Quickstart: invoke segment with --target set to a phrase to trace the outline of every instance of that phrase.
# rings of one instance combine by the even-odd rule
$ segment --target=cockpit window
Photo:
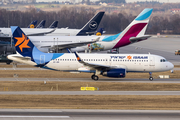
[[[161,59],[160,62],[167,62],[167,60],[165,59]]]

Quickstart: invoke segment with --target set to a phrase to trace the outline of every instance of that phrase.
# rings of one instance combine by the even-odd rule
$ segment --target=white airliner
[[[26,34],[28,36],[39,36],[37,35],[42,36],[42,35],[53,36],[77,36],[75,35],[79,36],[88,35],[93,35],[96,31],[105,12],[99,12],[91,18],[81,29],[75,29],[61,28],[57,29],[47,28],[40,28],[36,29],[22,28],[22,29]],[[9,28],[0,28],[1,34],[7,37],[11,37],[12,36],[11,29]],[[10,41],[10,38],[6,38],[9,39]]]
[[[58,50],[58,52],[68,49],[73,52],[77,52],[75,51],[81,52],[90,50],[91,51],[103,50],[107,50],[121,47],[137,42],[144,40],[152,36],[146,35],[144,35],[153,9],[146,8],[136,17],[134,21],[132,21],[130,25],[125,28],[121,33],[115,35],[109,36],[29,36],[29,37],[31,40],[40,51],[45,52],[49,52],[49,51],[51,48],[54,52]],[[90,41],[98,38],[99,37],[100,37],[99,41],[95,43],[88,44],[84,44],[85,41]]]
[[[12,28],[11,26],[14,41],[17,54],[8,55],[8,59],[18,62],[27,64],[52,70],[69,71],[88,72],[93,74],[91,77],[92,79],[97,80],[99,79],[98,75],[101,75],[109,77],[121,78],[125,77],[127,72],[160,72],[170,70],[172,70],[174,66],[173,64],[169,62],[163,57],[157,55],[145,54],[88,54],[82,53],[84,54],[62,53],[44,53],[38,50],[30,40],[23,32],[19,27],[15,26],[13,26]],[[149,80],[153,80],[153,78],[150,73],[150,75]]]

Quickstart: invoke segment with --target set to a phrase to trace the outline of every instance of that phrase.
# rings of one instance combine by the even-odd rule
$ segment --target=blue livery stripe
[[[52,59],[53,60],[63,55],[65,53],[54,53]]]
[[[105,39],[104,37],[102,41],[109,42],[110,42],[116,39],[121,33],[111,36],[106,36]]]
[[[138,16],[135,20],[139,21],[144,20],[150,17],[151,13],[152,13],[153,9],[149,8],[147,8],[143,10]]]

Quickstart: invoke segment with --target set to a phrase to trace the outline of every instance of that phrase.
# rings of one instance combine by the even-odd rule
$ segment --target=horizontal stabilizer
[[[22,61],[27,60],[25,61],[30,60],[32,59],[29,57],[24,57],[18,54],[16,55],[12,54],[14,55],[8,55],[8,59],[10,56],[12,60],[12,56],[14,59],[24,60]]]
[[[143,40],[145,40],[151,37],[152,36],[146,35],[138,37],[132,37],[129,39],[131,43],[133,43]]]

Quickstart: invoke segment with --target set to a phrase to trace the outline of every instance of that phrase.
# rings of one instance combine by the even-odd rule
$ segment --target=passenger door
[[[149,58],[150,62],[149,60],[149,66],[155,66],[155,57],[154,56],[150,56],[150,60]]]

